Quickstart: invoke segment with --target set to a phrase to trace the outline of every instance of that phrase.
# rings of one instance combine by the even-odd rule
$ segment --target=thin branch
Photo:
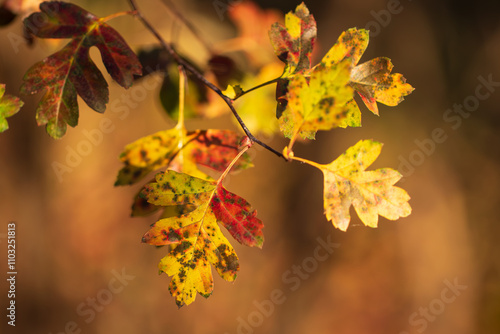
[[[258,85],[251,88],[247,90],[242,92],[235,100],[245,95],[246,94],[251,92],[255,90],[265,86],[268,85],[272,84],[277,82],[280,78],[277,78],[273,79]]]
[[[212,47],[207,41],[202,38],[202,35],[199,30],[186,19],[182,14],[174,5],[170,0],[162,0],[162,1],[165,5],[172,13],[175,17],[181,21],[192,33],[197,40],[211,53],[212,53]]]
[[[179,56],[170,44],[166,42],[163,38],[147,19],[146,19],[138,8],[135,0],[128,0],[129,3],[135,15],[155,37],[165,49],[179,65],[192,74],[205,85],[219,95],[225,102],[228,106],[240,125],[240,126],[251,141],[256,143],[273,153],[279,157],[284,158],[283,154],[257,139],[249,130],[234,107],[230,98],[224,95],[220,89],[208,80],[191,65]]]

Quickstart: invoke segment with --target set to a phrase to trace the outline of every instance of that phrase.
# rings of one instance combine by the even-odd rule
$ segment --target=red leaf
[[[216,190],[211,202],[211,207],[216,217],[236,240],[242,244],[251,247],[255,246],[262,248],[264,238],[262,230],[264,225],[261,220],[256,217],[257,212],[251,208],[250,204],[246,200],[239,196],[226,190],[225,188],[219,185]]]
[[[138,58],[118,33],[97,16],[73,4],[60,2],[45,2],[40,5],[41,12],[34,13],[24,20],[25,26],[29,32],[40,38],[73,38],[70,42],[60,51],[37,63],[27,71],[21,89],[22,93],[33,94],[46,89],[46,92],[39,104],[37,111],[37,119],[38,125],[47,124],[47,132],[54,138],[61,138],[66,133],[66,124],[76,126],[78,119],[78,113],[77,94],[92,108],[99,112],[104,112],[109,99],[108,85],[102,74],[90,57],[89,50],[92,46],[96,46],[100,51],[103,62],[110,76],[122,86],[126,88],[132,86],[134,75],[142,74],[142,69]]]

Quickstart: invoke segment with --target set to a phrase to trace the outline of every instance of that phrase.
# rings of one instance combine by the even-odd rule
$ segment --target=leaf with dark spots
[[[382,150],[382,144],[371,140],[362,140],[350,148],[333,162],[327,165],[315,165],[324,173],[324,206],[327,219],[331,221],[334,226],[344,231],[348,228],[350,220],[349,210],[352,205],[363,223],[371,227],[378,227],[378,214],[390,220],[395,220],[399,218],[408,216],[411,212],[411,208],[408,202],[410,198],[406,191],[393,185],[403,176],[397,171],[389,168],[383,168],[372,171],[364,170],[376,160]]]
[[[186,149],[191,153],[192,158],[196,163],[213,169],[219,171],[224,171],[239,152],[240,143],[243,137],[235,132],[228,130],[216,130],[210,129],[208,130],[200,130],[193,140],[186,145]],[[236,162],[232,169],[234,171],[248,168],[253,166],[247,153],[245,154]]]
[[[127,88],[131,86],[135,75],[141,75],[142,71],[141,65],[137,57],[119,33],[98,17],[73,4],[61,2],[43,2],[40,6],[41,11],[32,14],[24,20],[25,27],[28,32],[40,38],[71,38],[70,42],[61,50],[32,66],[25,74],[21,92],[25,94],[33,94],[46,90],[37,108],[37,125],[45,125],[49,135],[55,138],[61,138],[66,132],[67,125],[76,126],[78,122],[78,107],[77,98],[78,94],[88,106],[98,112],[104,112],[109,99],[108,85],[102,74],[90,57],[89,49],[95,45],[99,50],[104,64],[108,72],[115,81],[123,87]]]
[[[281,130],[286,137],[294,140],[299,135],[304,138],[314,139],[315,135],[318,130],[328,130],[341,125],[347,113],[347,102],[352,99],[353,89],[348,85],[350,68],[350,61],[347,60],[330,67],[322,65],[315,67],[310,76],[309,82],[302,76],[293,77],[290,81],[287,97],[288,104],[286,109],[283,113],[279,120]]]
[[[251,208],[250,204],[244,199],[235,194],[228,191],[223,186],[218,186],[211,202],[211,207],[214,213],[217,218],[237,241],[247,246],[254,246],[262,248],[264,239],[262,230],[263,224],[261,220],[256,217],[257,212]]]
[[[143,237],[142,241],[155,246],[166,245],[174,245],[173,250],[160,261],[159,269],[172,277],[169,288],[179,307],[194,302],[197,292],[206,297],[213,292],[213,280],[210,265],[214,267],[222,278],[228,281],[233,281],[239,269],[238,258],[232,246],[222,233],[219,224],[223,225],[237,241],[248,246],[262,247],[263,239],[262,229],[264,224],[256,217],[256,213],[247,201],[223,188],[221,182],[206,180],[170,170],[156,175],[156,181],[145,186],[141,194],[148,202],[156,206],[185,206],[190,205],[196,209],[180,215],[159,219]]]
[[[187,173],[193,176],[205,177],[196,167],[196,163],[218,171],[224,171],[238,153],[239,144],[243,136],[229,130],[199,130],[187,132],[182,128],[175,128],[158,132],[140,139],[126,146],[124,152],[119,156],[125,166],[120,171],[115,185],[125,185],[137,182],[150,172],[163,167]],[[248,154],[244,154],[233,167],[234,171],[248,168],[252,166]]]
[[[366,62],[360,65],[357,65],[366,49],[369,42],[369,34],[368,30],[362,29],[351,28],[341,34],[336,43],[323,58],[321,63],[327,67],[335,65],[347,59],[351,59],[353,67],[350,76],[350,80],[349,84],[356,90],[369,110],[378,115],[377,101],[390,106],[395,106],[403,100],[404,96],[408,95],[414,90],[412,86],[406,82],[405,78],[399,73],[391,74],[393,66],[389,58],[383,57],[379,57]],[[361,122],[354,119],[360,118],[359,108],[353,99],[351,104],[350,113],[355,117],[344,125],[349,126],[359,126]]]
[[[294,12],[289,12],[285,17],[285,26],[278,23],[273,24],[269,32],[269,36],[275,52],[279,59],[286,64],[282,77],[285,78],[297,73],[301,73],[310,69],[311,65],[311,55],[317,34],[316,21],[304,3],[300,3]]]
[[[351,74],[351,85],[358,93],[369,110],[378,115],[377,101],[389,106],[395,106],[404,100],[404,96],[409,95],[414,89],[410,84],[406,83],[406,79],[399,73],[391,74],[393,66],[390,59],[385,57],[378,57],[355,67]]]

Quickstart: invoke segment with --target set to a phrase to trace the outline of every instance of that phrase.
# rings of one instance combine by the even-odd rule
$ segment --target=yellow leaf
[[[347,231],[350,221],[350,215],[349,210],[352,205],[363,223],[371,227],[377,227],[379,215],[391,220],[395,220],[399,218],[408,216],[411,212],[411,208],[408,202],[410,198],[406,191],[393,185],[403,176],[397,171],[389,168],[383,168],[372,171],[365,171],[377,158],[381,152],[382,144],[371,140],[362,140],[350,148],[333,162],[327,165],[317,165],[322,171],[324,175],[324,206],[327,219],[332,221],[333,225],[343,231]]]
[[[322,59],[322,63],[326,66],[332,66],[348,58],[352,59],[352,64],[353,68],[350,75],[350,84],[358,93],[369,110],[378,115],[377,101],[390,106],[395,106],[403,100],[403,97],[411,93],[414,89],[411,85],[407,84],[405,79],[401,74],[397,73],[391,74],[393,66],[389,58],[383,57],[375,58],[360,65],[356,66],[361,58],[369,43],[369,32],[364,29],[351,28],[341,34],[336,43]]]
[[[158,220],[143,237],[143,242],[156,246],[167,245],[171,247],[169,254],[162,259],[158,268],[172,277],[169,289],[178,306],[188,305],[194,301],[198,292],[206,298],[213,292],[213,279],[211,271],[211,265],[215,267],[220,276],[227,281],[234,281],[239,268],[238,258],[232,246],[222,233],[219,224],[223,225],[236,240],[245,245],[250,246],[262,247],[263,242],[262,223],[256,216],[256,212],[246,200],[226,190],[219,182],[212,180],[205,180],[169,170],[164,173],[157,173],[156,182],[146,185],[140,195],[152,204],[166,207],[173,206],[181,207],[190,206],[198,206],[195,210],[189,211],[183,214]]]
[[[364,29],[351,28],[346,31],[342,32],[337,41],[334,45],[323,58],[322,61],[326,66],[331,66],[342,61],[349,57],[352,61],[353,65],[357,64],[368,45],[369,39],[369,31]]]
[[[347,113],[347,108],[346,103],[352,99],[353,89],[348,85],[350,68],[350,59],[328,67],[322,64],[315,67],[312,72],[308,83],[305,77],[301,76],[295,76],[291,78],[287,95],[288,102],[287,109],[284,111],[279,120],[281,130],[287,138],[294,139],[298,134],[305,138],[314,139],[315,135],[318,130],[328,130],[341,125]]]

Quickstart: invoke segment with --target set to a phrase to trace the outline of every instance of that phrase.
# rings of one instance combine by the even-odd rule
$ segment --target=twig
[[[286,160],[282,153],[274,149],[257,139],[249,130],[234,107],[230,98],[224,95],[220,89],[208,80],[191,65],[179,56],[169,43],[166,42],[163,38],[147,19],[146,19],[138,8],[135,0],[128,0],[134,14],[156,38],[165,49],[179,65],[192,74],[205,85],[216,93],[223,99],[228,106],[240,125],[240,126],[251,141],[263,147],[278,156]]]
[[[206,40],[202,38],[202,35],[200,31],[194,26],[183,16],[181,12],[179,12],[172,2],[169,0],[162,0],[162,1],[165,5],[172,13],[178,19],[191,31],[194,36],[209,52],[210,53],[212,53],[212,47]]]

